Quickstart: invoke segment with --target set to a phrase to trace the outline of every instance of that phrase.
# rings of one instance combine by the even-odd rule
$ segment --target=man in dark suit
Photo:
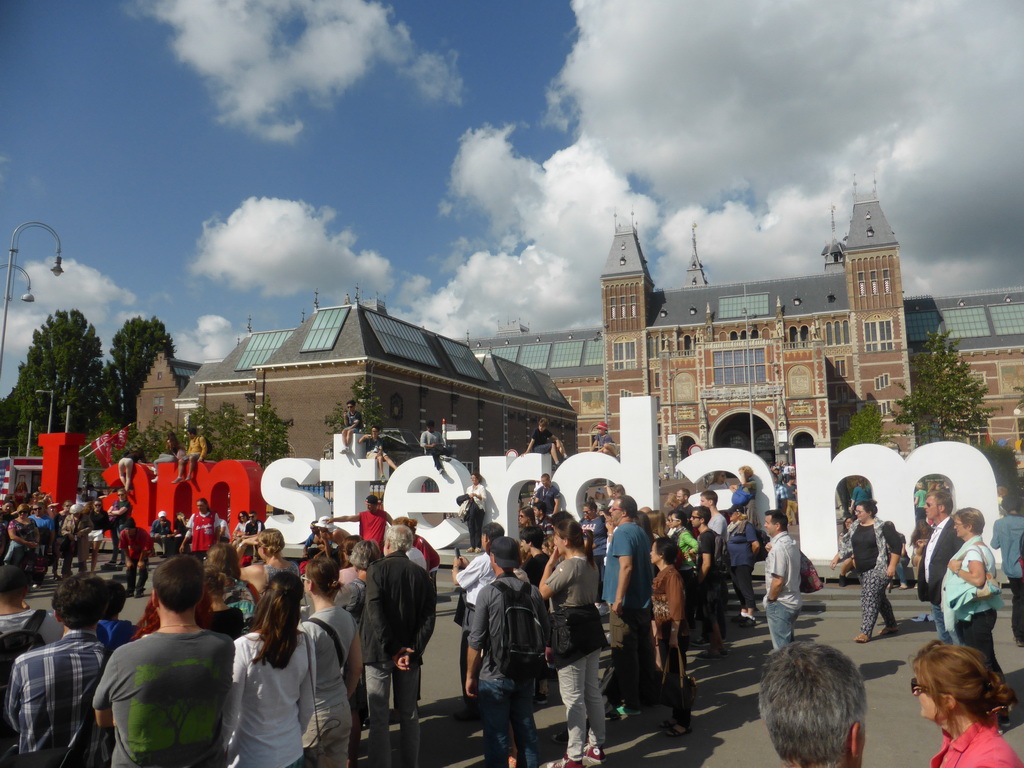
[[[952,629],[945,626],[941,604],[942,600],[941,590],[943,578],[951,558],[959,548],[960,542],[955,533],[950,516],[953,510],[953,501],[951,495],[943,490],[936,490],[929,493],[926,498],[925,509],[926,519],[932,527],[932,535],[926,544],[920,541],[915,543],[916,548],[925,547],[917,577],[918,598],[931,604],[931,612],[939,639],[946,644],[959,644]]]

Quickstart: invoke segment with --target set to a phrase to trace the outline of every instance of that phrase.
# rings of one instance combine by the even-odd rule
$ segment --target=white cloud
[[[246,200],[226,220],[212,219],[204,223],[196,257],[190,266],[192,273],[225,282],[237,290],[259,290],[265,296],[287,296],[317,288],[325,295],[339,298],[354,283],[367,290],[386,292],[391,284],[391,268],[388,261],[372,250],[354,251],[356,236],[349,230],[333,233],[328,228],[336,213],[328,207],[316,209],[302,201],[252,197]]]
[[[443,286],[409,306],[415,321],[449,335],[492,334],[499,323],[515,317],[533,328],[555,328],[597,322],[599,310],[593,302],[612,238],[616,210],[621,224],[631,212],[652,227],[657,223],[657,209],[649,198],[630,191],[628,181],[613,171],[597,142],[581,140],[540,164],[516,154],[510,142],[512,129],[487,127],[464,134],[451,176],[452,206],[482,211],[491,222],[498,248],[477,250],[460,262]],[[426,294],[424,278],[420,278],[414,287]]]
[[[137,301],[134,293],[117,285],[114,280],[95,269],[68,258],[63,258],[64,274],[56,279],[50,272],[52,261],[28,261],[21,264],[31,279],[31,292],[35,299],[31,304],[20,301],[27,288],[23,275],[17,275],[12,285],[12,300],[9,307],[0,396],[5,396],[16,383],[18,365],[24,362],[34,332],[40,328],[49,316],[58,310],[78,309],[95,328],[104,344],[104,353],[108,350],[111,338],[123,322],[124,315],[134,316],[139,313],[130,311]]]
[[[198,362],[221,360],[237,346],[238,340],[246,332],[234,328],[230,321],[222,316],[209,314],[200,316],[193,328],[179,329],[172,334],[175,341],[176,355],[182,359]]]
[[[244,2],[210,2],[206,0],[140,0],[141,11],[174,28],[173,48],[178,58],[206,79],[214,93],[223,122],[241,126],[272,141],[291,141],[304,127],[297,115],[296,103],[302,99],[320,106],[334,101],[379,63],[388,64],[410,79],[425,98],[457,103],[463,86],[455,68],[455,55],[418,51],[406,26],[393,20],[389,7],[363,0],[248,0]]]

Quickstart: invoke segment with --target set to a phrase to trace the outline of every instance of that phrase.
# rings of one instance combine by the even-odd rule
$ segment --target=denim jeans
[[[507,768],[509,753],[509,726],[510,722],[518,750],[518,764],[530,768],[539,768],[538,738],[533,713],[533,679],[517,682],[506,677],[495,680],[480,680],[478,687],[479,708],[483,729],[484,755],[486,768]]]
[[[391,752],[389,718],[389,701],[391,685],[394,684],[394,700],[400,716],[400,748],[401,764],[406,768],[418,767],[419,731],[417,700],[419,689],[420,667],[416,666],[407,671],[399,671],[392,662],[365,664],[365,670],[369,716],[369,765],[375,768],[391,768]]]
[[[947,628],[945,625],[943,611],[941,605],[931,605],[931,612],[938,637],[943,643],[950,645],[961,645],[956,635],[955,628]]]
[[[766,602],[765,607],[766,618],[774,650],[778,650],[793,642],[794,634],[794,625],[799,613],[799,609],[786,606],[776,601],[774,602]]]

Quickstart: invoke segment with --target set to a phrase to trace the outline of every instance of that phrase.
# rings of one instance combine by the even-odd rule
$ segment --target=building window
[[[656,358],[658,353],[657,344],[657,337],[650,336],[647,340],[647,353],[648,359]]]
[[[794,344],[797,340],[797,334],[798,332],[796,326],[791,326],[789,329],[789,341]]]
[[[765,349],[744,350],[714,352],[714,385],[744,385],[750,383],[762,383],[766,382],[765,363]]]
[[[660,372],[654,371],[652,378],[652,389],[656,390],[660,389]]]
[[[891,284],[890,269],[882,269],[883,279],[883,290],[885,294],[891,294]]]
[[[633,395],[632,391],[626,390],[620,390],[620,398],[632,397]]]
[[[609,301],[610,315],[610,319],[616,319],[616,297],[611,297]]]
[[[891,401],[887,400],[877,401],[876,404],[882,416],[890,416],[892,409],[892,405]]]
[[[865,352],[869,352],[888,351],[893,349],[892,334],[892,324],[891,320],[883,320],[879,321],[869,321],[864,323]]]
[[[834,366],[836,375],[845,378],[846,374],[845,359],[840,359],[835,361]]]
[[[826,345],[830,346],[833,345],[833,334],[832,327],[833,327],[831,323],[825,323],[826,337]]]
[[[840,432],[844,432],[848,430],[850,426],[850,418],[849,414],[841,413],[838,417],[838,428]]]
[[[620,341],[613,344],[613,370],[617,370],[632,369],[636,367],[636,346],[635,341]]]
[[[164,414],[164,406],[165,400],[164,396],[156,396],[153,400],[153,415],[157,416]]]
[[[875,390],[884,389],[890,385],[890,379],[889,374],[883,374],[875,378]]]
[[[849,329],[849,321],[844,320],[842,324],[843,338],[843,344],[850,344]]]
[[[858,292],[859,296],[864,297],[866,294],[865,272],[857,272],[858,287],[859,286]]]
[[[871,291],[872,295],[878,295],[878,290],[877,271],[871,269],[870,273],[871,287]]]
[[[635,318],[637,315],[637,310],[636,295],[630,295],[631,317]]]
[[[690,335],[684,335],[683,340],[683,349],[687,351],[692,350],[692,339]]]
[[[844,403],[848,402],[849,398],[849,388],[845,385],[841,385],[836,388],[836,401],[840,403]]]
[[[157,374],[157,380],[162,380],[163,371],[158,371]]]

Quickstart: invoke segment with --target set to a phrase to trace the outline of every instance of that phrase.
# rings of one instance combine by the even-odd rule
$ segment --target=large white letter
[[[266,527],[281,530],[287,544],[303,543],[309,535],[310,525],[322,516],[330,515],[330,504],[322,496],[297,488],[298,485],[317,484],[320,480],[320,462],[310,459],[286,458],[272,462],[264,471],[261,481],[261,492],[267,504],[286,511],[285,514],[267,515]]]
[[[769,510],[775,508],[775,490],[772,473],[766,463],[754,453],[740,449],[730,448],[717,448],[698,452],[686,457],[676,464],[675,470],[694,483],[702,476],[717,471],[729,471],[739,476],[739,467],[746,465],[751,467],[757,480],[755,498],[755,523],[759,525],[763,522],[764,514]],[[715,491],[718,498],[717,506],[721,511],[732,506],[731,491]],[[690,500],[691,504],[699,505],[699,494],[694,493]]]

